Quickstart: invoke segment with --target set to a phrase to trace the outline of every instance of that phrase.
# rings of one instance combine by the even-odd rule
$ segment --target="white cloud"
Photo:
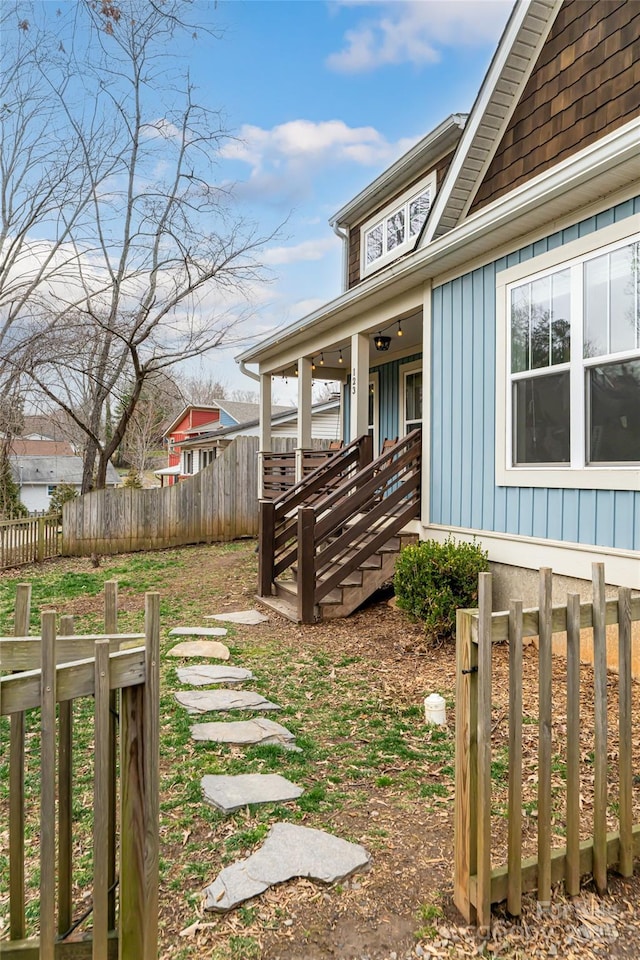
[[[268,265],[287,265],[303,261],[317,261],[323,259],[327,253],[341,243],[335,235],[331,235],[325,239],[304,241],[293,246],[279,246],[266,250],[262,258],[264,263]]]
[[[253,125],[243,125],[238,138],[224,145],[220,153],[224,159],[248,164],[251,168],[248,180],[237,183],[235,189],[236,196],[243,199],[258,199],[265,203],[288,204],[297,203],[308,196],[313,185],[312,174],[346,163],[380,168],[386,166],[412,146],[415,140],[405,139],[390,143],[374,126],[352,127],[340,120],[314,121],[298,119],[266,129]]]
[[[341,51],[333,53],[326,59],[328,67],[336,72],[353,73],[368,71],[387,64],[410,63],[416,66],[437,62],[441,59],[443,47],[475,46],[497,41],[513,3],[503,0],[393,0],[375,4],[376,14],[363,19],[356,28],[345,33],[345,46]],[[363,4],[343,3],[342,5],[364,6]]]

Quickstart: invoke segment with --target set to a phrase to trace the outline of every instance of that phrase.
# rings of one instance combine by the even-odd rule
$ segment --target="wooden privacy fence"
[[[125,488],[112,488],[86,494],[65,504],[63,508],[63,555],[68,556],[85,556],[95,553],[102,555],[206,542],[227,541],[247,536],[258,536],[258,439],[254,437],[238,437],[209,465],[197,474],[169,487],[140,490]]]
[[[492,904],[506,900],[510,914],[520,915],[522,893],[536,889],[539,903],[549,905],[552,884],[563,881],[568,895],[577,895],[581,877],[592,873],[598,893],[607,890],[607,866],[615,866],[624,877],[633,874],[633,854],[640,852],[640,825],[633,823],[632,714],[631,641],[633,621],[640,621],[640,597],[632,597],[629,589],[620,587],[617,599],[605,600],[604,564],[593,564],[593,603],[581,603],[578,594],[568,594],[566,606],[551,606],[552,570],[540,569],[539,609],[523,610],[522,601],[512,601],[508,612],[492,613],[491,573],[479,575],[479,610],[460,610],[457,615],[455,852],[454,871],[454,900],[467,921],[489,927]],[[507,862],[492,869],[492,734],[497,723],[492,727],[492,644],[501,641],[509,643]],[[522,856],[523,758],[523,638],[538,637],[538,744],[537,771],[537,854],[524,860]],[[566,632],[566,771],[561,800],[566,829],[566,844],[552,850],[553,803],[557,804],[557,777],[552,788],[552,756],[553,702],[560,692],[552,687],[552,636]],[[593,817],[588,838],[581,820],[581,722],[580,649],[581,631],[593,633]],[[608,627],[618,633],[618,690],[611,708],[618,710],[617,752],[608,752],[606,632]],[[617,806],[608,803],[608,770],[617,767]],[[618,830],[607,833],[607,820],[616,816]]]
[[[61,555],[61,519],[59,515],[45,515],[41,516],[0,521],[0,569],[38,562]]]
[[[40,637],[29,637],[30,585],[18,586],[14,638],[0,637],[0,715],[10,717],[9,770],[9,939],[0,942],[1,960],[51,960],[58,957],[101,960],[157,960],[159,805],[159,593],[145,594],[145,634],[117,634],[117,583],[105,583],[105,634],[89,636],[74,636],[72,617],[62,617],[57,635],[55,611],[42,612]],[[74,850],[92,848],[92,907],[73,918]],[[93,835],[78,837],[74,825],[74,803],[80,802],[74,771],[81,775],[93,769]],[[39,921],[36,935],[27,938],[25,879],[33,866],[39,866]],[[74,704],[86,708],[87,700],[94,715],[93,736],[82,754],[73,744]],[[24,826],[39,832],[39,864],[29,862]],[[38,766],[39,800],[25,784],[25,768],[31,771]],[[91,938],[78,939],[77,928],[92,915]],[[145,644],[120,650],[124,641]]]

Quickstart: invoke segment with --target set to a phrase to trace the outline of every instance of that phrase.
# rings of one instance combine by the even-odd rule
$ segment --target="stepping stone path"
[[[279,710],[280,706],[267,700],[257,692],[219,689],[208,691],[189,691],[176,693],[175,698],[180,704],[186,707],[189,713],[203,713],[214,711],[245,710],[249,709],[258,710]]]
[[[324,832],[280,821],[272,826],[263,845],[250,857],[225,868],[205,891],[205,909],[224,912],[260,894],[273,885],[297,877],[305,877],[329,883],[344,879],[357,870],[369,867],[370,856],[364,848]],[[237,776],[205,775],[201,781],[205,802],[228,814],[249,804],[276,802],[297,799],[304,790],[277,774],[242,774]],[[267,718],[258,717],[250,720],[196,723],[190,729],[194,740],[240,745],[276,744],[288,750],[301,752],[293,734],[283,726]],[[281,708],[255,692],[221,688],[213,690],[191,690],[174,693],[176,700],[192,714],[218,710],[276,710]],[[251,671],[235,666],[197,665],[177,669],[179,682],[197,687],[221,683],[236,684],[253,679]],[[223,643],[209,640],[179,642],[167,655],[175,657],[211,657],[223,660],[230,659],[230,651]],[[252,626],[267,621],[268,617],[255,610],[212,615],[206,618]],[[202,637],[227,635],[227,629],[216,627],[178,627],[169,632],[171,636]]]
[[[254,679],[251,670],[232,666],[202,665],[177,668],[177,675],[180,683],[201,686],[217,683],[231,683],[235,684]]]
[[[194,657],[209,657],[224,660],[230,659],[230,652],[227,646],[217,641],[203,641],[188,641],[180,643],[167,652],[169,656],[187,658]]]
[[[223,869],[216,879],[205,891],[205,909],[224,912],[263,892],[269,887],[296,877],[304,877],[330,883],[344,879],[357,870],[369,866],[370,856],[364,848],[322,831],[283,822],[273,824],[262,847],[248,858]]]
[[[228,814],[249,804],[276,802],[282,802],[299,798],[305,791],[278,774],[242,774],[237,776],[217,775],[206,775],[202,777],[201,782],[205,801],[223,812]]]
[[[191,727],[191,737],[197,741],[207,741],[219,743],[227,743],[239,745],[268,744],[277,744],[288,750],[300,752],[300,748],[294,744],[295,736],[283,726],[269,719],[257,718],[252,720],[219,722],[197,723]]]
[[[246,611],[240,611],[223,614],[207,615],[203,619],[212,619],[224,622],[235,623],[245,625],[256,625],[263,622],[267,622],[270,618],[256,610],[248,610]]]

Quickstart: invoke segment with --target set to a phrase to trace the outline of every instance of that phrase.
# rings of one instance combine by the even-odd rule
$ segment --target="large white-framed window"
[[[640,217],[634,216],[501,273],[497,289],[496,474],[499,485],[627,489],[640,490]]]
[[[386,265],[410,249],[415,242],[426,219],[436,191],[436,176],[434,170],[420,182],[395,199],[362,226],[361,231],[361,276],[364,277]]]
[[[400,366],[400,400],[401,422],[400,427],[402,437],[422,425],[423,395],[422,360],[418,360]]]

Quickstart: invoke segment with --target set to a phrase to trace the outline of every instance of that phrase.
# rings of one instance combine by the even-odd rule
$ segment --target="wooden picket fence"
[[[0,521],[0,570],[41,561],[61,555],[61,517],[55,514]]]
[[[9,753],[9,939],[0,942],[1,960],[53,960],[62,956],[75,960],[157,960],[158,919],[159,773],[159,593],[145,594],[145,634],[117,634],[117,583],[105,583],[105,631],[103,635],[75,636],[72,617],[62,617],[57,633],[55,611],[42,612],[40,636],[29,637],[31,585],[18,586],[13,637],[0,637],[0,716],[10,716]],[[93,769],[92,907],[83,911],[86,901],[73,910],[74,874],[74,764],[77,770]],[[29,863],[24,826],[39,829],[39,935],[27,938],[26,895]],[[82,708],[82,701],[91,703],[95,723],[88,753],[80,755],[73,738],[74,704]],[[39,765],[40,802],[25,789],[25,769],[32,770]],[[80,934],[80,927],[91,917],[91,935]],[[133,648],[121,649],[122,644],[136,642]]]
[[[633,874],[633,857],[640,852],[640,824],[633,824],[632,689],[632,623],[640,620],[640,597],[633,597],[629,588],[619,588],[617,599],[606,600],[604,564],[593,564],[593,602],[581,604],[579,594],[568,594],[566,606],[551,606],[552,570],[540,569],[539,608],[523,610],[522,601],[512,601],[508,612],[492,613],[492,574],[480,574],[478,610],[458,610],[456,642],[456,757],[454,901],[467,920],[489,928],[492,904],[506,900],[510,914],[520,915],[522,893],[536,890],[539,904],[550,904],[552,884],[563,882],[568,895],[579,894],[581,878],[592,873],[598,893],[607,890],[607,867],[614,866],[623,877]],[[492,646],[506,640],[509,646],[507,863],[492,868]],[[522,859],[523,757],[523,638],[538,637],[537,856]],[[564,805],[566,845],[552,849],[552,637],[566,632],[566,769]],[[594,700],[593,761],[594,802],[591,837],[581,840],[580,701],[580,632],[593,631],[593,696]],[[607,833],[608,799],[608,768],[617,762],[608,754],[606,630],[617,624],[618,642],[618,730],[617,771],[618,831]]]

